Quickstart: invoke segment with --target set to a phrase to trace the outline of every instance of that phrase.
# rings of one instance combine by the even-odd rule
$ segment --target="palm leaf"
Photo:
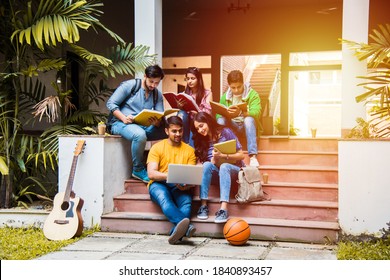
[[[375,43],[359,43],[347,40],[342,40],[343,43],[347,44],[349,48],[355,52],[355,56],[361,61],[367,59],[368,59],[368,67],[375,68],[379,66],[383,63],[390,63],[390,23],[385,25],[379,25],[379,30],[373,30],[373,34],[368,35]]]
[[[141,45],[133,47],[134,46],[130,43],[127,45],[119,45],[112,47],[109,51],[108,57],[110,57],[113,62],[111,66],[114,72],[123,75],[133,75],[136,73],[141,71],[154,62],[156,58],[156,54],[149,54],[149,47]]]
[[[5,157],[1,156],[0,157],[0,171],[3,176],[6,175],[10,174],[9,173],[9,169],[5,161],[6,160]]]
[[[112,61],[109,59],[105,57],[100,55],[94,54],[83,48],[79,46],[72,44],[70,46],[77,55],[87,60],[88,61],[92,61],[96,60],[97,61],[104,66],[106,66],[106,67],[112,64]]]
[[[44,144],[43,148],[47,153],[56,154],[58,151],[58,138],[59,136],[68,135],[83,135],[87,134],[86,132],[81,126],[77,125],[69,125],[69,124],[65,126],[59,125],[54,126],[48,129],[41,135],[43,144]]]
[[[35,9],[28,1],[26,12],[24,14],[20,13],[19,17],[15,21],[15,30],[11,36],[11,40],[17,39],[20,44],[26,43],[30,45],[35,44],[39,49],[44,50],[46,46],[55,46],[63,41],[67,41],[70,43],[78,42],[80,38],[79,29],[86,29],[99,22],[97,18],[103,13],[98,9],[104,5],[98,1],[78,1],[66,0],[62,1],[54,0],[40,0],[39,6]]]
[[[29,77],[38,76],[39,72],[44,72],[52,70],[56,70],[58,71],[62,69],[66,64],[67,63],[60,58],[57,59],[44,59],[40,61],[38,65],[31,65],[31,64],[26,68],[21,70],[22,74]]]

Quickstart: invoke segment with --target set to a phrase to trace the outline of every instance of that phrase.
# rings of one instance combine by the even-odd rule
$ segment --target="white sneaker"
[[[259,167],[259,163],[256,157],[257,156],[254,156],[250,157],[250,166],[255,167]]]

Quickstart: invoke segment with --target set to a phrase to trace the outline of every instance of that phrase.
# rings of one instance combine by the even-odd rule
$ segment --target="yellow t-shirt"
[[[147,160],[147,164],[150,162],[154,162],[158,163],[158,172],[168,173],[168,166],[170,163],[177,164],[187,164],[196,165],[196,158],[194,149],[189,145],[183,142],[182,141],[180,146],[173,146],[170,144],[168,139],[164,139],[153,145],[150,150],[148,156]],[[150,180],[148,187],[152,182]]]

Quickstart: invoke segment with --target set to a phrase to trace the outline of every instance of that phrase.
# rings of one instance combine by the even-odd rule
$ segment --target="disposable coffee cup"
[[[106,125],[104,124],[98,124],[98,134],[101,135],[105,135],[106,131]]]
[[[262,176],[264,185],[265,184],[269,183],[268,182],[268,174],[267,173],[263,173]]]

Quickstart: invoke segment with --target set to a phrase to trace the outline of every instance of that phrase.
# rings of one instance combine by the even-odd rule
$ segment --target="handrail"
[[[279,115],[280,117],[280,80],[281,72],[278,68],[275,75],[275,76],[270,92],[268,99],[269,99],[269,116],[273,116],[275,120]]]

